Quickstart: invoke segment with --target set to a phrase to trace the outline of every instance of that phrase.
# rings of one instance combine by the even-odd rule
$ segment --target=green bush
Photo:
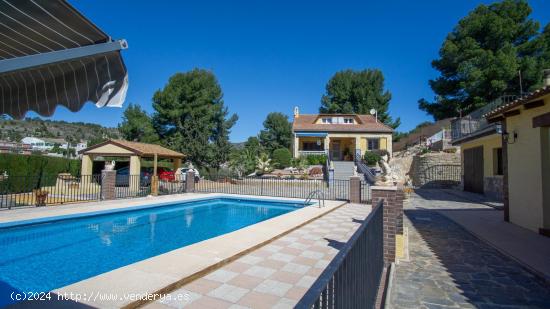
[[[308,166],[309,165],[323,165],[326,163],[327,157],[326,155],[308,155],[306,158]]]
[[[280,148],[273,151],[272,157],[275,167],[280,168],[285,168],[289,166],[291,162],[292,156],[290,152],[287,148]]]
[[[364,155],[364,160],[368,166],[372,166],[376,165],[377,162],[381,160],[381,156],[377,153],[373,151],[366,151]]]
[[[26,192],[30,190],[45,186],[51,186],[55,185],[59,173],[67,172],[74,176],[79,175],[81,163],[80,160],[75,160],[63,158],[34,155],[4,154],[0,154],[0,173],[7,172],[9,179],[0,182],[1,190],[7,190],[7,192]]]
[[[33,155],[5,154],[0,154],[0,172],[6,171],[11,176],[27,176],[48,175],[53,175],[57,176],[57,174],[65,172],[71,173],[73,175],[77,176],[80,172],[81,160],[76,160],[64,158]]]

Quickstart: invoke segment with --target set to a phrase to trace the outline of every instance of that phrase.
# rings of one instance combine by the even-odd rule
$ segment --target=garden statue
[[[105,167],[103,168],[107,171],[111,171],[114,170],[115,166],[115,162],[114,160],[109,163],[107,160],[105,163]]]
[[[378,163],[382,171],[382,177],[381,182],[385,184],[393,184],[396,180],[397,177],[394,174],[389,164],[388,165],[389,159],[389,154],[385,154],[381,156],[381,158]]]

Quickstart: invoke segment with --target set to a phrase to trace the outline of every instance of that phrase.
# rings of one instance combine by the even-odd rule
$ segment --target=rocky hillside
[[[97,124],[78,122],[54,121],[49,119],[45,120],[38,118],[27,118],[23,120],[15,120],[0,118],[0,140],[20,141],[24,137],[29,136],[51,138],[62,138],[76,140],[84,140],[92,143],[109,138],[120,138],[120,134],[116,128],[108,128]]]

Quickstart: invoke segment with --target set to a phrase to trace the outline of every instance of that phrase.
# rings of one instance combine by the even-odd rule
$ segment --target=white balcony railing
[[[319,155],[325,155],[328,153],[324,150],[314,151],[307,151],[299,150],[298,152],[299,156]]]

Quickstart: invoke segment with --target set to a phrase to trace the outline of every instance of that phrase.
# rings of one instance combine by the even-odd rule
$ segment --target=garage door
[[[483,146],[473,148],[464,150],[463,154],[464,156],[464,190],[470,192],[483,193],[483,183],[484,175],[483,168],[484,164],[483,159]]]

